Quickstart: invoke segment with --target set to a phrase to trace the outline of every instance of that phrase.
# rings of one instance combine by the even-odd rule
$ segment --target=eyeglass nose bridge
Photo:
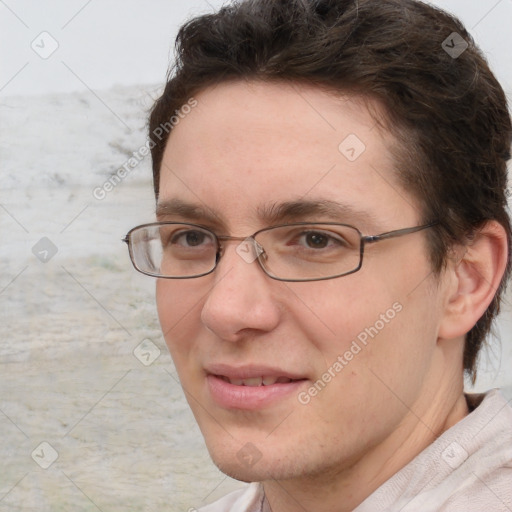
[[[254,235],[243,237],[225,236],[217,236],[219,248],[216,257],[216,266],[224,252],[224,247],[221,242],[226,241],[238,241],[242,242],[237,246],[236,251],[241,258],[248,263],[250,263],[256,260],[261,264],[261,258],[266,259],[267,255],[263,247],[254,237]]]

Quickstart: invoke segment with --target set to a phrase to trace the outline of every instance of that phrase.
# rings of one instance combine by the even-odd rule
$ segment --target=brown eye
[[[210,242],[212,237],[201,231],[193,230],[188,230],[186,231],[182,231],[174,234],[170,243],[180,245],[186,247],[197,247],[203,245],[205,241]]]
[[[327,246],[328,242],[328,237],[322,234],[318,233],[310,233],[306,235],[305,239],[308,246],[314,248],[324,248]]]

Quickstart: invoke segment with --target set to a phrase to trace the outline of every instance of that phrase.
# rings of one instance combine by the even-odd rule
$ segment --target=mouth
[[[230,378],[226,376],[220,375],[215,375],[215,377],[219,378],[233,385],[240,386],[247,386],[251,387],[268,386],[276,384],[284,384],[303,379],[291,379],[287,377],[264,376],[260,377],[254,377],[245,379],[237,378]]]
[[[235,409],[252,410],[263,409],[297,396],[296,395],[309,379],[280,369],[259,367],[230,367],[223,365],[218,365],[207,368],[206,375],[207,388],[211,398],[216,404],[225,409]]]

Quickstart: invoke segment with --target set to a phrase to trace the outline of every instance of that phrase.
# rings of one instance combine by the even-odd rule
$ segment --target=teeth
[[[256,387],[264,385],[265,386],[272,385],[276,383],[287,383],[292,381],[290,378],[284,377],[267,376],[265,377],[257,377],[245,379],[231,378],[223,377],[223,380],[237,386],[245,386]]]
[[[256,387],[262,385],[262,378],[260,377],[254,377],[256,378],[243,379],[243,385],[246,386]]]

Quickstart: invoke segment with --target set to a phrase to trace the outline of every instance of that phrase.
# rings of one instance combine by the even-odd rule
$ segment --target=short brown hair
[[[200,16],[188,22],[180,29],[176,42],[176,62],[170,71],[165,90],[150,114],[150,133],[165,123],[194,95],[210,86],[229,80],[252,80],[302,82],[342,93],[352,93],[380,102],[386,114],[386,126],[399,142],[393,151],[399,180],[420,204],[423,221],[440,220],[442,224],[428,231],[430,257],[434,272],[439,273],[446,263],[449,249],[456,243],[465,244],[485,221],[496,220],[505,228],[510,250],[511,230],[507,207],[507,161],[510,157],[512,129],[505,95],[482,54],[460,21],[439,9],[416,0],[246,0],[220,9],[217,13]],[[474,383],[478,353],[497,313],[510,269],[510,255],[506,272],[493,300],[485,313],[467,335],[463,365]],[[152,147],[154,187],[158,196],[160,166],[170,130]],[[450,51],[457,43],[458,52]]]

